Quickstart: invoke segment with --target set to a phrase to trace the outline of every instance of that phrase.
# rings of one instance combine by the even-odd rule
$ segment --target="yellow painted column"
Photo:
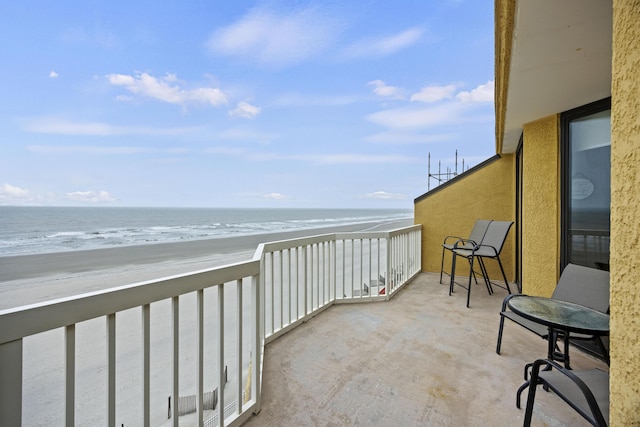
[[[611,185],[611,243],[610,254],[611,276],[611,313],[610,426],[640,426],[640,345],[640,264],[636,256],[640,248],[640,52],[640,0],[613,0],[612,108]]]
[[[551,296],[558,279],[559,259],[560,208],[559,149],[559,115],[554,115],[523,125],[523,188],[522,243],[523,259],[522,274],[523,292],[530,295]]]

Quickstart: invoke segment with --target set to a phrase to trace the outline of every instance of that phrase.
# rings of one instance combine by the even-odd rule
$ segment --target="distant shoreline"
[[[112,268],[119,268],[132,265],[142,265],[177,260],[175,261],[204,257],[216,254],[230,254],[255,250],[260,243],[337,232],[350,232],[374,230],[389,230],[413,225],[413,218],[399,220],[370,222],[336,226],[239,236],[215,238],[178,242],[153,243],[138,245],[40,254],[0,256],[0,282],[45,277],[60,274],[83,273]]]

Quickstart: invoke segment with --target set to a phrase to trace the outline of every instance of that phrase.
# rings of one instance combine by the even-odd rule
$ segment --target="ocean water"
[[[214,208],[128,208],[86,207],[22,207],[0,206],[0,256],[48,253],[154,243],[184,241],[255,234],[371,222],[388,221],[411,218],[413,213],[407,210],[385,209],[256,209]]]

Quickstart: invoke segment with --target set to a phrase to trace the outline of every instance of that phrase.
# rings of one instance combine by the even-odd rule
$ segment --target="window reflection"
[[[576,264],[609,270],[610,200],[610,180],[611,136],[610,109],[580,118],[572,120],[569,125],[570,158],[569,185],[569,262]]]

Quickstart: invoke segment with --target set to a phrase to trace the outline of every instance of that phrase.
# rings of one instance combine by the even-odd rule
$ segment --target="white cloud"
[[[272,66],[287,66],[302,62],[319,54],[333,44],[340,31],[340,26],[337,21],[331,18],[312,7],[298,9],[284,13],[258,8],[252,10],[238,21],[214,33],[208,41],[208,47],[212,52],[224,55],[235,56]]]
[[[27,189],[22,188],[5,183],[0,186],[0,204],[5,205],[15,204],[15,205],[38,204],[58,204],[62,201],[67,201],[87,203],[108,203],[117,201],[116,197],[106,191],[78,191],[61,194],[50,193],[46,194],[33,194]]]
[[[232,117],[237,117],[249,119],[253,119],[261,113],[261,108],[250,104],[243,101],[238,103],[235,109],[229,111],[229,115]]]
[[[218,140],[245,140],[265,144],[269,143],[274,140],[279,138],[278,134],[258,131],[242,128],[231,128],[215,134],[214,138]]]
[[[348,57],[385,56],[393,54],[410,46],[419,41],[425,30],[418,28],[411,28],[396,34],[390,36],[371,39],[367,39],[356,42],[346,48],[345,54]]]
[[[400,163],[408,163],[415,162],[417,158],[409,156],[381,154],[381,155],[357,153],[341,153],[337,154],[303,155],[298,155],[286,156],[286,159],[307,161],[317,164],[377,164]]]
[[[29,190],[6,183],[3,183],[0,187],[0,203],[4,204],[7,203],[13,203],[29,201],[31,197]]]
[[[314,164],[330,165],[343,164],[378,164],[401,163],[413,163],[421,161],[414,156],[408,156],[389,154],[342,153],[328,154],[282,154],[270,152],[265,152],[251,151],[245,148],[220,146],[207,148],[206,152],[210,154],[228,155],[241,157],[249,161],[257,161],[257,162],[282,160],[287,161],[306,162]]]
[[[399,132],[385,132],[369,136],[364,138],[364,141],[375,143],[396,144],[426,144],[453,140],[458,136],[452,133],[440,134],[426,134]]]
[[[390,200],[402,200],[407,199],[407,196],[402,194],[396,194],[383,191],[375,191],[377,192],[368,193],[361,197],[367,199]]]
[[[64,196],[65,199],[76,202],[97,203],[113,202],[117,200],[113,195],[106,191],[102,190],[103,191],[78,191],[66,193]]]
[[[23,128],[27,132],[48,134],[98,136],[121,135],[179,135],[194,132],[198,128],[162,128],[127,126],[117,126],[99,122],[80,122],[58,117],[36,117],[22,120]]]
[[[456,85],[450,84],[451,85],[441,86],[433,85],[422,88],[419,92],[411,96],[410,100],[428,103],[431,103],[446,99],[450,99],[453,98],[456,89]]]
[[[276,200],[286,200],[291,198],[291,197],[280,193],[274,192],[270,193],[264,194],[261,196],[265,199]]]
[[[146,147],[126,146],[56,146],[30,145],[26,147],[28,151],[40,154],[77,154],[75,153],[94,155],[126,155],[144,153],[157,152],[158,150]],[[168,151],[172,154],[172,149]]]
[[[353,104],[359,101],[359,97],[354,95],[304,95],[293,93],[288,93],[275,100],[274,105],[282,107],[291,106],[309,107],[310,106],[341,106]]]
[[[443,105],[439,105],[427,108],[404,107],[395,109],[390,109],[377,112],[367,115],[366,119],[376,124],[393,129],[416,129],[429,127],[453,122],[460,117],[461,108],[459,104],[448,103]]]
[[[196,104],[208,104],[214,106],[222,105],[227,103],[226,97],[219,88],[203,87],[191,89],[185,89],[179,86],[176,74],[168,74],[162,78],[157,78],[147,73],[137,73],[136,75],[116,74],[108,74],[106,77],[111,85],[118,86],[122,86],[132,94],[161,101],[168,103],[180,105],[184,107]],[[118,97],[119,101],[128,98]]]
[[[394,86],[386,85],[384,81],[380,80],[375,80],[368,83],[368,85],[375,87],[373,90],[376,95],[383,97],[397,99],[403,99],[402,90],[398,87]]]
[[[49,74],[49,78],[54,79],[59,77],[59,74],[56,72],[52,70]]]
[[[457,94],[456,97],[459,100],[465,103],[480,102],[494,102],[494,81],[490,80],[485,84],[481,85],[470,91],[464,91]]]

